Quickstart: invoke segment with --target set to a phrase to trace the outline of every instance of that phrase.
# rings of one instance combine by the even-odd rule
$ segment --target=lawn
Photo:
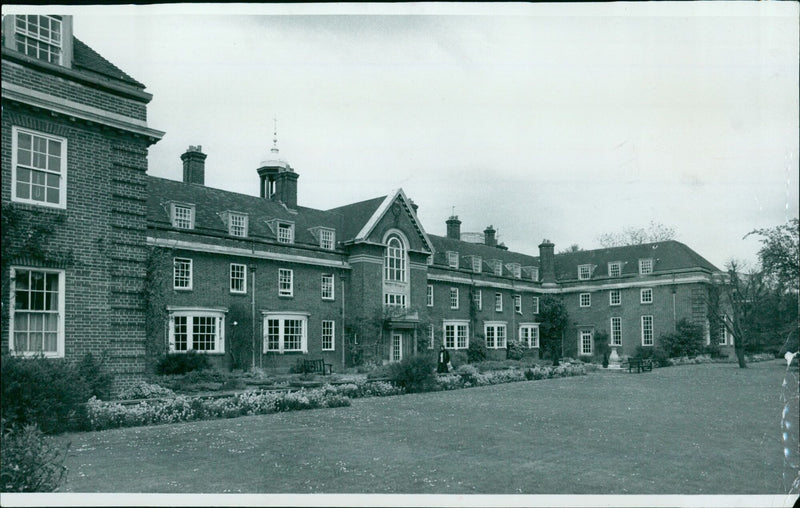
[[[796,472],[784,470],[780,397],[786,362],[768,361],[740,370],[733,364],[690,365],[665,368],[642,374],[597,373],[587,376],[506,384],[452,391],[354,400],[351,407],[326,409],[65,435],[58,438],[73,443],[67,461],[69,473],[63,492],[340,493],[537,494],[780,494],[786,492],[784,473],[793,478]]]

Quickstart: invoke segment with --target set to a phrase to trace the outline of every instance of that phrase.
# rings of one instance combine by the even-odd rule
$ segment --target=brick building
[[[71,16],[7,16],[3,17],[2,38],[2,200],[3,204],[2,351],[20,355],[43,354],[48,357],[81,358],[85,352],[105,353],[120,382],[142,375],[145,367],[143,352],[145,346],[143,292],[146,218],[147,148],[164,134],[147,126],[146,106],[152,98],[143,85],[110,63],[72,35]]]
[[[17,225],[4,233],[3,285],[2,354],[35,354],[76,359],[86,352],[106,353],[121,382],[140,375],[165,353],[194,351],[208,355],[220,368],[287,368],[302,358],[323,358],[338,369],[358,361],[389,362],[428,348],[466,349],[471,341],[485,340],[492,357],[503,359],[509,340],[539,349],[539,298],[549,293],[562,297],[571,320],[562,342],[564,355],[594,355],[596,334],[605,331],[620,354],[632,354],[639,345],[650,347],[683,317],[708,326],[707,297],[716,268],[684,244],[671,242],[554,255],[554,245],[545,239],[535,256],[511,251],[497,241],[494,227],[485,228],[481,243],[463,240],[457,216],[446,219],[446,236],[428,235],[417,216],[415,204],[401,191],[324,211],[297,204],[298,174],[280,155],[276,143],[264,161],[253,168],[252,179],[259,182],[259,197],[205,187],[206,154],[193,145],[174,162],[183,166],[182,182],[147,176],[147,148],[164,134],[147,126],[146,107],[151,98],[138,83],[72,36],[69,16],[6,16],[3,21],[3,122],[2,195],[4,217],[16,217]],[[51,231],[35,245],[30,231]],[[713,337],[729,347],[729,337]],[[209,164],[209,171],[229,170]]]

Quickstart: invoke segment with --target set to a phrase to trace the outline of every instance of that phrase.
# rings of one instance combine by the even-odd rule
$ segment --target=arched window
[[[384,262],[384,277],[386,281],[404,282],[407,280],[406,275],[406,250],[403,242],[397,235],[392,235],[387,240],[387,245]]]

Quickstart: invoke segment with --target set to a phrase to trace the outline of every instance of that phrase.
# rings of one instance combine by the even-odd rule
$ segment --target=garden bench
[[[635,368],[637,373],[647,371],[652,371],[653,368],[652,359],[646,359],[638,357],[633,358],[628,358],[628,371],[631,372]]]
[[[319,359],[315,360],[304,360],[303,365],[303,373],[318,373],[324,375],[328,374],[332,374],[332,364],[324,363],[324,359]]]

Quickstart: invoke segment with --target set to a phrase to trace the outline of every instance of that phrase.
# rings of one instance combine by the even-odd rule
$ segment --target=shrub
[[[376,366],[371,370],[367,373],[367,379],[388,378],[389,376],[389,371],[390,365],[384,365]]]
[[[472,340],[471,340],[467,349],[467,358],[469,363],[475,363],[485,361],[488,351],[483,336],[477,336]]]
[[[665,351],[659,347],[645,347],[641,346],[637,346],[635,357],[636,356],[646,359],[651,359],[656,367],[663,367],[670,366],[669,357]]]
[[[457,351],[450,352],[450,362],[454,369],[469,363],[468,356],[466,352],[462,350]]]
[[[474,385],[477,383],[477,379],[479,372],[477,368],[472,365],[466,364],[462,365],[456,369],[455,373],[461,377],[462,381],[466,384],[470,385]]]
[[[2,445],[0,453],[0,490],[4,492],[51,492],[57,489],[64,478],[67,468],[63,465],[70,445],[66,444],[66,449],[62,451],[53,445],[35,424],[21,427],[2,428]]]
[[[438,376],[436,381],[438,389],[445,390],[453,390],[463,388],[465,385],[463,377],[455,374],[445,374],[447,375]]]
[[[389,369],[389,377],[394,384],[408,392],[414,392],[429,391],[433,389],[435,385],[436,376],[435,371],[435,361],[431,355],[413,355],[395,363],[390,364]]]
[[[72,424],[81,404],[93,396],[103,396],[107,394],[111,384],[110,377],[93,357],[87,355],[81,362],[73,363],[62,359],[26,358],[3,356],[1,361],[2,383],[0,402],[1,417],[8,426],[22,426],[36,423],[41,431],[47,434],[63,432],[69,429]]]
[[[682,318],[677,324],[675,332],[667,333],[660,336],[658,342],[661,349],[666,353],[668,357],[695,356],[703,351],[704,343],[703,337],[704,333],[702,326]]]
[[[161,375],[170,375],[183,374],[194,371],[208,369],[210,366],[208,357],[203,354],[199,354],[189,350],[187,353],[176,353],[168,354],[157,364],[156,372]]]
[[[525,349],[521,342],[510,340],[507,343],[506,353],[507,355],[507,359],[518,360],[522,359],[525,354]]]
[[[119,399],[148,399],[174,396],[174,392],[170,388],[165,388],[157,384],[148,383],[144,381],[140,381],[134,385],[121,391],[119,395]]]

